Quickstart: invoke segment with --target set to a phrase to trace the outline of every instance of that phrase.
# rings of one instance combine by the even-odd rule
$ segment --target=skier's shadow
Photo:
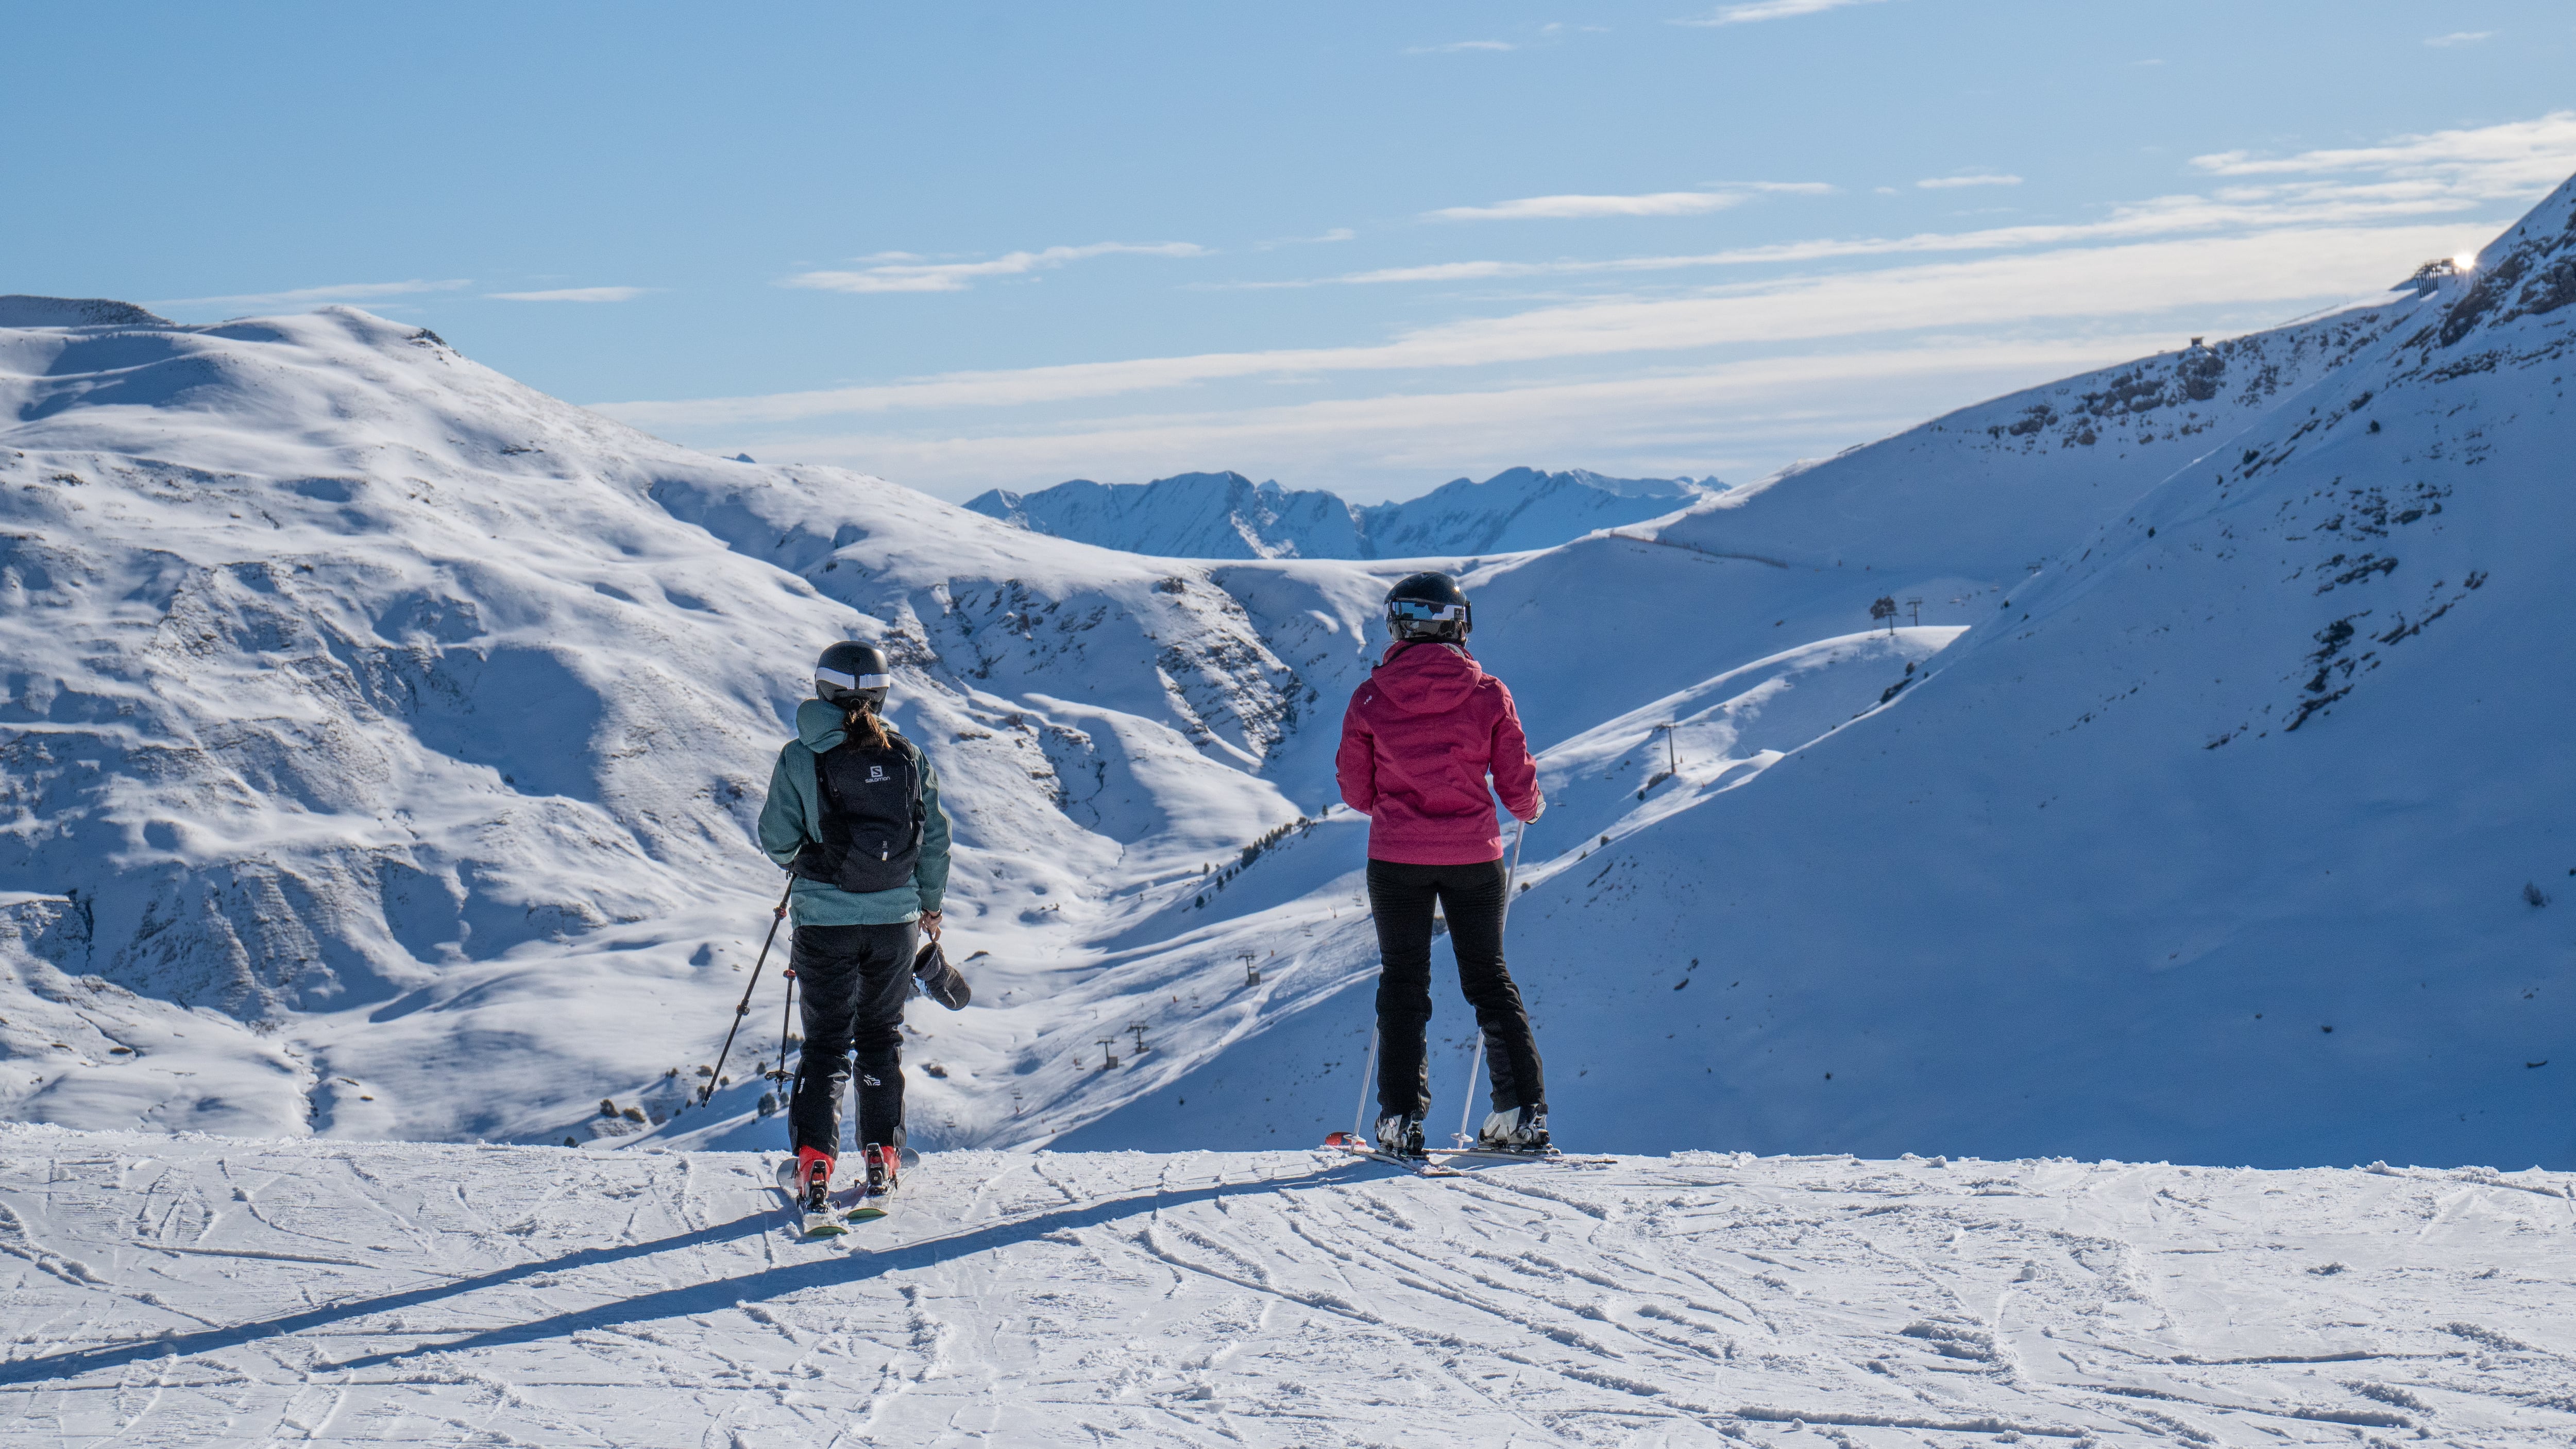
[[[1343,1178],[1362,1162],[1286,1177],[1220,1184],[1180,1191],[1155,1191],[1066,1208],[874,1252],[842,1255],[678,1287],[567,1312],[455,1340],[310,1365],[315,1372],[379,1367],[424,1352],[456,1352],[565,1337],[583,1330],[726,1309],[815,1287],[856,1284],[896,1271],[993,1250],[1061,1231],[1093,1226],[1144,1210],[1181,1206]],[[751,1216],[654,1241],[581,1251],[395,1294],[338,1303],[273,1319],[0,1364],[0,1384],[75,1377],[148,1359],[184,1358],[449,1299],[541,1274],[555,1274],[683,1249],[727,1243],[773,1231],[780,1219],[766,1207]]]

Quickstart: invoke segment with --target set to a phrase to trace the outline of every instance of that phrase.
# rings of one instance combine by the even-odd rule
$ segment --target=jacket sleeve
[[[810,838],[807,825],[812,813],[804,796],[812,781],[811,752],[794,743],[782,748],[772,775],[757,826],[757,837],[762,848],[780,867],[788,867]],[[801,752],[803,760],[793,759]]]
[[[1336,758],[1337,781],[1343,801],[1364,816],[1372,812],[1376,797],[1374,736],[1357,709],[1358,696],[1355,692],[1352,703],[1346,710],[1341,741]]]
[[[1500,700],[1490,741],[1490,768],[1496,789],[1506,809],[1517,819],[1526,822],[1536,819],[1543,805],[1536,781],[1535,764],[1508,688],[1495,680]]]
[[[923,834],[915,875],[915,885],[920,898],[920,909],[925,913],[939,913],[943,908],[945,886],[950,872],[951,826],[940,804],[938,778],[925,753],[920,755],[916,746],[922,780]]]

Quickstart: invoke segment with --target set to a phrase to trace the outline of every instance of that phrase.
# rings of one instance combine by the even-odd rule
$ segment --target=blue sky
[[[943,495],[1227,468],[1375,500],[1518,464],[1746,479],[2009,389],[2210,335],[2260,328],[2394,284],[2423,259],[2474,248],[2576,166],[2576,14],[2563,1],[2024,3],[2019,0],[1679,0],[1668,4],[1210,5],[146,4],[9,8],[13,141],[0,161],[0,290],[125,298],[192,321],[345,302],[435,327],[470,357],[693,446],[857,467]]]

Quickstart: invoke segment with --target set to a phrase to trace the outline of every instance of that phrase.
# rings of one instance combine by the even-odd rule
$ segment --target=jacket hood
[[[807,699],[798,706],[795,721],[799,740],[818,754],[837,747],[846,738],[843,709],[819,699]]]
[[[1478,664],[1459,647],[1419,642],[1410,646],[1397,645],[1370,677],[1380,696],[1398,712],[1412,715],[1444,713],[1462,706],[1486,677]]]

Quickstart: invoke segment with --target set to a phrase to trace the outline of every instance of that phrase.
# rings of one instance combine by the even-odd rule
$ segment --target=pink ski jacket
[[[1535,819],[1541,804],[1532,760],[1508,687],[1482,669],[1461,646],[1419,643],[1394,646],[1350,700],[1336,763],[1343,801],[1371,818],[1368,857],[1398,863],[1434,865],[1469,864],[1500,859],[1504,850],[1492,794],[1519,820]]]

